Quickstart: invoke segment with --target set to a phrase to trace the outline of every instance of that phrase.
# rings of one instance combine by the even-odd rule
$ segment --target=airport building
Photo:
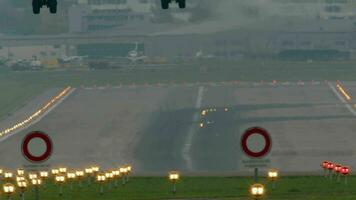
[[[126,28],[126,26],[141,26],[150,25],[150,22],[159,23],[164,23],[171,20],[184,21],[188,21],[191,17],[192,10],[199,5],[200,0],[189,0],[186,4],[190,7],[184,10],[180,9],[172,9],[168,12],[161,9],[161,4],[159,0],[78,0],[78,3],[70,7],[68,16],[69,26],[69,33],[88,32],[95,32],[106,31],[115,28]],[[172,7],[179,6],[175,4],[172,4]]]
[[[69,32],[73,33],[76,32],[104,31],[111,28],[124,26],[128,24],[131,24],[147,22],[151,16],[151,8],[155,5],[152,0],[79,0],[77,5],[73,5],[69,10]]]
[[[85,56],[99,58],[110,58],[127,56],[128,52],[134,49],[136,41],[139,43],[138,50],[140,53],[149,57],[161,57],[169,59],[184,58],[195,58],[199,51],[206,56],[227,59],[260,58],[276,58],[281,52],[297,50],[310,51],[332,51],[341,56],[339,59],[354,59],[356,50],[356,28],[353,20],[324,20],[324,24],[319,21],[306,23],[296,24],[283,30],[267,30],[263,31],[245,30],[234,29],[210,33],[189,33],[181,34],[178,30],[174,31],[173,27],[168,27],[166,32],[162,27],[153,25],[149,28],[147,27],[137,30],[115,32],[106,35],[84,34],[69,35],[61,37],[50,37],[46,38],[46,45],[58,46],[65,51],[64,55],[71,56]],[[4,48],[0,51],[6,55],[8,52],[7,44],[14,46],[18,43],[31,45],[41,45],[37,43],[44,39],[39,40],[35,38],[23,41],[17,38],[11,40],[5,41]],[[10,51],[14,52],[16,47],[10,47]]]
[[[269,57],[276,58],[285,52],[302,51],[314,51],[319,54],[322,49],[328,56],[331,52],[340,57],[336,59],[354,59],[356,50],[356,19],[350,17],[340,18],[323,18],[316,16],[314,18],[293,20],[293,18],[285,19],[274,19],[274,23],[260,29],[242,29],[238,27],[227,27],[211,31],[205,31],[207,27],[212,27],[210,23],[190,24],[159,24],[151,22],[152,9],[155,5],[154,1],[128,0],[81,0],[78,5],[73,6],[69,12],[71,17],[70,24],[71,33],[59,36],[38,37],[32,36],[24,39],[18,38],[9,38],[5,40],[0,40],[0,46],[33,45],[40,45],[44,43],[48,45],[59,46],[64,49],[67,56],[109,57],[125,57],[135,46],[135,42],[139,43],[138,48],[139,52],[149,57],[163,57],[168,59],[183,58],[195,58],[198,53],[210,57],[229,59],[241,59],[250,57],[257,58]],[[324,9],[331,5],[351,9],[356,0],[309,0],[311,5],[321,5]],[[300,0],[275,0],[287,7],[291,4],[299,4]],[[321,9],[332,14],[335,10]],[[1,52],[8,54],[7,48],[3,48]]]
[[[289,11],[290,15],[300,13],[300,8],[313,11],[316,13],[316,17],[322,19],[354,19],[356,16],[356,0],[273,0],[276,2],[284,9]]]
[[[275,28],[271,25],[269,30],[252,30],[230,29],[209,33],[197,32],[204,29],[204,25],[196,25],[190,32],[182,33],[181,30],[187,30],[190,28],[176,27],[163,27],[152,24],[149,26],[142,27],[141,31],[133,32],[118,31],[111,34],[117,36],[109,39],[96,40],[96,44],[80,44],[76,45],[78,54],[82,56],[93,56],[98,55],[98,47],[100,47],[100,55],[107,56],[124,56],[129,50],[133,48],[135,42],[139,42],[142,46],[142,50],[148,57],[163,56],[169,58],[191,58],[196,56],[198,52],[202,52],[207,56],[228,59],[240,59],[246,57],[276,57],[280,52],[292,50],[330,50],[340,52],[346,52],[352,54],[356,49],[356,38],[355,34],[356,30],[355,21],[350,19],[344,20],[324,20],[316,19],[314,20],[302,21],[283,24]]]

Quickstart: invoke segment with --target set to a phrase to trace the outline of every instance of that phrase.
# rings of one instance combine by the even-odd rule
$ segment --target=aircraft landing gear
[[[42,7],[41,2],[40,0],[32,0],[33,13],[35,14],[39,14],[40,12],[40,8]]]
[[[179,8],[184,9],[186,6],[186,0],[177,0],[177,2],[179,6]]]
[[[35,14],[39,14],[40,13],[40,9],[44,6],[47,6],[49,8],[50,12],[50,13],[55,14],[57,11],[57,0],[32,0],[33,13]]]
[[[168,9],[169,7],[170,0],[161,0],[162,9]]]
[[[169,4],[173,1],[176,1],[178,3],[179,7],[180,8],[182,9],[186,7],[186,0],[161,0],[162,9],[167,9],[169,8]]]
[[[47,0],[48,4],[47,7],[49,8],[50,12],[50,13],[54,14],[57,13],[57,0]]]

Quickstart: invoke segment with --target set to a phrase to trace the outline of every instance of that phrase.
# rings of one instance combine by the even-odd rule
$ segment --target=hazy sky
[[[266,26],[274,25],[275,27],[282,26],[289,23],[290,20],[307,20],[314,19],[320,9],[314,6],[302,4],[298,4],[291,6],[287,6],[276,2],[272,0],[206,0],[202,1],[204,9],[209,9],[210,16],[201,22],[181,27],[173,31],[167,32],[173,34],[182,33],[180,34],[189,33],[206,33],[238,28],[245,29],[243,28],[252,29],[261,29],[266,28]]]

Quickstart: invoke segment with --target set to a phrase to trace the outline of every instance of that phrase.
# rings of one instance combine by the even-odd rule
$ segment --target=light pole
[[[274,169],[272,169],[268,171],[268,178],[272,183],[272,189],[275,189],[276,185],[276,182],[279,177],[279,173],[278,170]]]
[[[250,187],[250,191],[249,189],[251,195],[254,200],[259,200],[263,198],[265,194],[265,189],[263,185],[258,183],[254,184]]]
[[[59,168],[54,168],[51,170],[51,174],[53,178],[53,182],[56,182],[55,181],[55,176],[59,174],[60,172],[59,173]],[[52,183],[54,184],[56,183]]]
[[[129,182],[129,176],[132,170],[132,166],[130,165],[126,165],[126,181]]]
[[[114,186],[117,187],[118,187],[118,180],[120,177],[120,171],[118,170],[113,170],[112,172],[114,176],[115,181],[114,182]]]
[[[63,185],[65,182],[65,176],[63,175],[56,175],[55,178],[56,183],[59,185],[59,196],[62,196],[63,194]]]
[[[111,180],[112,180],[114,176],[113,173],[108,171],[108,172],[105,173],[105,176],[108,183],[108,187],[110,191],[112,189],[112,185]]]
[[[324,177],[327,177],[328,175],[328,164],[331,162],[327,161],[323,161],[321,164],[322,169],[323,167],[324,173]]]
[[[11,197],[15,192],[15,187],[14,185],[10,183],[7,183],[3,185],[3,191],[5,195],[6,195],[9,200],[11,199]]]
[[[95,165],[91,166],[91,168],[93,173],[92,175],[95,183],[96,180],[96,176],[98,175],[100,168],[99,166]]]
[[[330,179],[332,182],[332,172],[334,169],[334,163],[329,162],[328,164],[327,162],[327,170],[329,170],[329,173]]]
[[[92,176],[94,172],[92,168],[90,166],[89,168],[85,168],[85,173],[87,177],[88,185],[92,184],[91,183]]]
[[[126,184],[126,180],[127,168],[125,167],[120,167],[119,169],[122,179],[122,185],[125,185]]]
[[[347,176],[350,175],[351,169],[350,167],[344,166],[342,168],[341,166],[340,173],[345,177],[344,181],[345,179],[345,186],[347,183]]]
[[[3,176],[3,174],[4,170],[1,168],[0,169],[0,175]]]
[[[73,172],[68,172],[67,174],[67,178],[70,183],[70,190],[73,190],[73,183],[76,178],[76,174]]]
[[[104,188],[103,186],[106,180],[106,178],[105,174],[98,173],[96,179],[97,181],[100,185],[100,195],[103,195],[104,193]]]
[[[39,175],[40,177],[43,181],[43,184],[45,187],[46,183],[46,179],[47,179],[49,175],[47,171],[40,171]]]
[[[2,182],[3,177],[4,173],[3,175],[4,170],[1,168],[0,169],[0,174],[1,178],[0,176],[0,182]]]
[[[34,188],[35,196],[35,200],[39,200],[39,187],[42,183],[42,180],[38,178],[34,178],[36,179],[32,179],[31,181],[32,185],[36,188]]]
[[[171,171],[170,173],[169,171],[169,175],[168,177],[170,181],[171,181],[173,185],[172,192],[174,195],[176,192],[176,184],[180,178],[180,176],[179,172],[175,171]]]
[[[340,174],[342,166],[338,164],[335,164],[334,169],[333,170],[335,174],[337,177],[337,182],[341,181],[340,180]]]
[[[24,194],[27,187],[27,181],[25,180],[20,180],[22,181],[17,181],[17,185],[19,189],[20,187],[20,196],[21,200],[25,200],[25,194]]]
[[[77,170],[75,173],[77,178],[79,182],[79,187],[82,187],[82,180],[84,176],[84,171],[82,170]]]

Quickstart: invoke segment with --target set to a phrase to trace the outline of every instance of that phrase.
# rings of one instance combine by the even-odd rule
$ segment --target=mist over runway
[[[42,130],[52,137],[54,145],[53,155],[47,162],[53,166],[65,165],[69,167],[80,167],[95,163],[105,167],[129,163],[133,165],[137,174],[165,174],[170,170],[179,170],[189,174],[239,174],[250,170],[244,162],[247,158],[241,153],[240,142],[241,134],[250,126],[259,126],[268,130],[272,138],[272,150],[266,158],[268,167],[277,168],[286,173],[319,173],[321,160],[328,160],[355,165],[355,147],[352,142],[356,139],[354,132],[356,128],[355,115],[348,107],[355,108],[352,101],[342,101],[343,97],[337,89],[337,83],[288,83],[268,84],[252,83],[220,84],[148,85],[136,86],[81,87],[76,89],[68,98],[36,124],[2,142],[0,148],[0,158],[7,167],[18,167],[26,163],[20,149],[22,139],[26,133],[35,130]],[[356,83],[347,81],[344,85],[350,95],[354,94]]]

